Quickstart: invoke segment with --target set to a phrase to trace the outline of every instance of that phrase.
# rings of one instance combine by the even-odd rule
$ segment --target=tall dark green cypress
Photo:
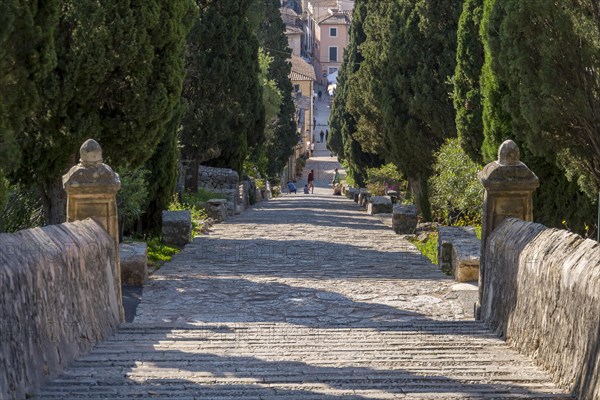
[[[600,82],[597,72],[600,68],[600,8],[597,1],[582,0],[563,5],[537,0],[522,3],[512,0],[497,3],[491,16],[494,32],[490,31],[490,44],[493,55],[496,60],[496,72],[506,82],[509,92],[506,104],[513,119],[519,123],[519,136],[536,156],[557,155],[556,162],[595,200],[600,189]]]
[[[357,130],[356,119],[346,109],[348,82],[364,60],[359,48],[366,38],[363,26],[367,13],[367,2],[363,0],[355,0],[352,22],[349,37],[349,44],[344,54],[344,59],[338,79],[336,93],[330,117],[331,132],[328,142],[328,148],[341,156],[348,164],[348,172],[358,186],[364,186],[366,182],[366,168],[379,166],[383,162],[376,154],[364,152],[361,144],[353,137]]]
[[[480,82],[480,78],[484,60],[484,51],[480,33],[480,27],[483,11],[483,0],[465,0],[459,22],[457,36],[457,59],[454,77],[454,87],[453,100],[456,113],[456,128],[461,146],[474,162],[482,162],[481,149],[483,141],[482,102]]]
[[[279,11],[280,1],[276,0],[263,0],[263,17],[258,25],[257,34],[260,45],[273,59],[269,67],[268,78],[274,80],[282,96],[282,102],[273,128],[272,137],[267,140],[266,151],[269,161],[268,171],[271,176],[277,176],[283,169],[294,150],[294,146],[298,143],[297,127],[294,119],[295,109],[291,95],[293,88],[289,77],[291,70],[291,64],[289,60],[291,53],[285,33],[286,28]]]
[[[533,202],[534,210],[534,220],[551,227],[563,228],[566,226],[580,233],[586,233],[586,226],[594,226],[597,211],[593,201],[583,193],[574,181],[570,181],[562,170],[557,167],[558,160],[554,151],[543,147],[545,133],[541,130],[533,130],[521,113],[537,106],[537,113],[543,114],[549,110],[544,105],[545,99],[536,98],[535,104],[523,100],[521,91],[527,90],[524,85],[531,77],[519,80],[518,85],[514,79],[518,79],[518,65],[523,62],[528,63],[537,59],[536,52],[531,47],[527,53],[527,57],[516,61],[514,52],[510,57],[502,53],[507,42],[520,47],[530,39],[523,37],[523,33],[539,23],[532,14],[522,18],[511,17],[509,3],[495,0],[485,0],[484,12],[481,26],[481,36],[485,51],[485,60],[481,78],[483,102],[484,141],[482,147],[482,157],[487,162],[496,159],[498,147],[505,139],[514,139],[521,147],[521,159],[540,177],[540,188],[534,192]],[[530,10],[543,19],[548,10],[543,7],[556,7],[550,3],[537,3],[539,7]],[[514,3],[515,9],[522,11],[528,9],[530,3]],[[561,69],[554,65],[554,74],[546,72],[546,74],[558,76]],[[512,35],[506,29],[511,26],[515,29]],[[551,83],[537,82],[541,85],[547,85]]]
[[[361,146],[364,151],[379,155],[384,159],[389,159],[389,146],[386,142],[383,133],[384,128],[382,112],[382,101],[383,70],[388,61],[388,48],[391,34],[390,22],[393,18],[391,11],[394,9],[393,2],[386,0],[372,0],[365,3],[367,9],[363,24],[365,38],[359,48],[363,58],[357,71],[346,77],[344,82],[345,110],[356,120],[356,129],[353,137]],[[338,140],[334,135],[331,140]]]
[[[248,17],[253,0],[196,0],[201,12],[188,39],[184,96],[189,104],[188,111],[183,122],[182,140],[184,158],[193,162],[193,169],[196,173],[199,163],[205,163],[215,166],[232,168],[240,173],[249,148],[263,139],[264,131],[264,111],[259,80],[258,41]]]
[[[442,144],[446,138],[456,136],[454,107],[448,95],[449,90],[448,79],[454,72],[456,64],[456,51],[457,27],[462,5],[453,0],[438,1],[434,3],[426,0],[396,0],[394,4],[394,16],[392,20],[388,61],[384,70],[383,89],[382,93],[384,132],[385,138],[390,144],[390,158],[408,178],[413,195],[424,219],[429,221],[431,213],[427,192],[427,184],[433,162],[433,154]]]
[[[15,177],[36,182],[44,202],[48,223],[64,222],[65,214],[64,194],[61,183],[61,175],[78,160],[78,148],[86,138],[93,137],[102,145],[106,162],[117,168],[142,166],[150,157],[164,133],[164,126],[170,119],[179,102],[184,73],[183,54],[185,39],[193,20],[194,3],[189,0],[179,0],[167,2],[156,0],[108,0],[98,3],[63,0],[55,41],[57,64],[40,86],[42,95],[40,111],[28,116],[25,128],[19,135],[24,161]]]
[[[18,137],[24,126],[25,120],[40,109],[41,101],[40,85],[56,64],[55,37],[58,22],[59,0],[50,0],[42,2],[25,2],[17,0],[3,0],[0,4],[0,178],[17,168],[21,160],[21,151],[18,141]]]

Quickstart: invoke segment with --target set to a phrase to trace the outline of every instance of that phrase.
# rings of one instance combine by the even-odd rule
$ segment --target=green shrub
[[[6,200],[5,205],[0,214],[0,232],[15,232],[20,230],[43,226],[45,223],[44,211],[38,191],[32,186],[15,185],[13,186],[7,186],[7,194],[5,191]]]
[[[266,189],[266,181],[263,179],[256,179],[254,180],[256,188],[260,190],[265,189]]]
[[[148,248],[148,264],[156,270],[166,262],[170,261],[173,255],[177,254],[180,250],[179,248],[166,245],[157,237],[151,238],[146,240]]]
[[[419,249],[420,252],[426,257],[434,264],[437,265],[438,261],[438,250],[437,246],[438,238],[438,232],[429,235],[423,243],[416,238],[410,241]]]
[[[128,170],[128,169],[120,171],[119,174],[121,181],[121,188],[117,193],[117,205],[122,235],[125,230],[130,229],[135,222],[140,218],[145,211],[148,204],[149,194],[147,187],[147,178],[150,173],[147,169],[139,168],[140,169]]]
[[[393,190],[399,192],[406,188],[406,183],[401,174],[393,163],[389,163],[377,168],[367,168],[367,182],[366,187],[371,195],[385,195],[388,190]]]
[[[182,198],[182,202],[190,205],[199,206],[204,203],[212,199],[226,199],[226,195],[219,193],[212,192],[201,188],[196,192],[187,192],[183,194]]]
[[[190,210],[191,214],[192,222],[192,237],[196,236],[200,236],[202,233],[203,221],[206,221],[208,218],[206,211],[200,206],[196,203],[191,203],[184,201],[181,203],[175,194],[172,201],[169,205],[169,211],[175,211]]]
[[[477,173],[481,170],[482,166],[472,161],[460,146],[459,139],[448,139],[435,155],[435,162],[433,166],[434,175],[429,179],[430,199],[435,216],[450,225],[481,225],[481,209],[484,189],[477,177]]]

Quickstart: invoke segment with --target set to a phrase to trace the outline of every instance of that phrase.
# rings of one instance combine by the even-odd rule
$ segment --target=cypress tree
[[[563,5],[536,0],[524,3],[513,0],[509,0],[498,4],[493,10],[491,19],[495,32],[489,34],[495,39],[490,40],[491,51],[497,60],[496,72],[507,84],[509,96],[507,105],[513,119],[519,123],[519,136],[533,154],[539,157],[557,156],[555,161],[589,193],[591,198],[596,198],[600,185],[600,82],[598,75],[600,67],[600,14],[598,3],[592,0],[582,0]]]
[[[389,148],[383,135],[383,128],[382,101],[383,70],[388,61],[387,54],[391,32],[390,28],[391,14],[393,3],[387,0],[373,0],[367,2],[363,27],[365,38],[360,47],[363,59],[357,71],[345,78],[345,110],[356,120],[356,129],[353,137],[361,146],[364,151],[379,155],[383,158],[388,159],[389,153]],[[331,140],[336,140],[335,135]]]
[[[272,176],[278,175],[283,169],[294,150],[294,146],[298,143],[297,127],[294,119],[295,109],[291,95],[293,88],[289,77],[291,70],[291,64],[289,60],[291,53],[285,33],[286,29],[279,10],[280,4],[279,0],[263,0],[263,17],[258,25],[257,34],[260,45],[272,59],[269,66],[267,78],[274,81],[282,97],[277,116],[272,123],[270,135],[266,143],[266,153],[269,159],[268,173]]]
[[[461,146],[473,161],[482,162],[481,151],[483,140],[482,101],[479,81],[484,60],[484,51],[480,36],[480,26],[483,10],[483,0],[465,0],[459,22],[457,36],[457,59],[454,77],[454,91],[453,100],[456,113],[456,128]]]
[[[389,58],[384,71],[383,88],[383,105],[384,135],[390,146],[391,159],[408,178],[413,195],[424,219],[429,221],[431,213],[427,192],[427,184],[433,162],[433,154],[443,143],[445,138],[456,136],[454,107],[449,96],[448,78],[454,73],[456,62],[456,51],[457,29],[461,6],[455,0],[445,0],[434,3],[424,0],[399,0],[395,2],[395,16],[392,20],[389,48]]]
[[[187,109],[184,98],[181,98],[179,103],[170,119],[165,125],[163,135],[152,156],[146,163],[145,169],[150,172],[150,176],[147,182],[147,187],[149,195],[149,202],[143,220],[145,230],[157,230],[160,226],[162,211],[167,209],[175,191],[179,169],[179,135],[181,128],[181,122]]]
[[[179,100],[184,71],[182,61],[185,38],[193,20],[194,4],[188,0],[164,2],[156,0],[108,0],[101,3],[90,3],[64,0],[62,4],[55,42],[58,63],[41,85],[41,111],[28,117],[26,126],[20,137],[24,160],[17,176],[23,179],[33,179],[37,184],[45,206],[48,223],[63,222],[65,215],[64,193],[61,183],[61,176],[78,158],[78,149],[85,138],[94,137],[102,144],[106,162],[116,168],[123,167],[136,168],[149,159],[164,133],[164,124],[170,120]]]
[[[240,173],[249,147],[260,142],[264,136],[264,112],[259,75],[258,52],[258,41],[249,20],[250,7],[254,0],[196,0],[201,12],[189,36],[186,63],[186,80],[184,84],[184,96],[189,104],[188,112],[184,118],[182,136],[184,158],[194,161],[193,171],[196,176],[199,164],[205,162],[214,166],[231,168]],[[198,181],[194,178],[193,186]]]
[[[530,20],[526,18],[513,20],[504,4],[495,0],[485,0],[483,17],[481,25],[481,36],[485,51],[485,60],[481,78],[483,102],[484,141],[482,147],[482,156],[486,163],[495,159],[498,147],[506,139],[514,139],[519,143],[521,150],[521,159],[540,177],[540,186],[533,195],[534,220],[551,227],[563,228],[566,226],[580,233],[586,233],[586,227],[593,226],[597,213],[593,200],[585,196],[578,186],[567,178],[562,170],[557,167],[556,153],[542,146],[545,132],[532,130],[521,113],[522,108],[532,107],[520,98],[520,91],[526,89],[512,81],[517,73],[515,69],[519,63],[537,59],[534,52],[530,53],[520,61],[502,54],[504,44],[507,39],[503,36],[509,34],[504,28],[516,23],[519,27],[515,32],[525,32],[537,23],[535,18]],[[544,15],[543,6],[554,7],[552,4],[540,3],[535,12]],[[540,107],[538,113],[545,113],[544,100],[537,98],[536,103]],[[512,39],[514,44],[527,40],[519,34]],[[556,68],[554,76],[561,75]],[[515,4],[520,8],[524,3]],[[526,78],[523,83],[528,82]]]
[[[18,143],[18,136],[23,128],[26,118],[37,111],[40,106],[40,84],[56,64],[56,54],[54,46],[54,38],[58,23],[59,0],[51,0],[40,2],[24,2],[16,0],[3,0],[0,4],[0,178],[17,168],[21,159],[21,150]]]
[[[348,82],[364,60],[359,48],[366,39],[363,24],[367,14],[367,3],[363,0],[355,0],[352,22],[349,37],[349,44],[344,54],[344,60],[339,74],[335,99],[330,117],[330,124],[331,130],[327,145],[329,149],[339,154],[341,158],[347,161],[349,174],[358,186],[364,186],[366,182],[366,172],[367,168],[381,165],[382,162],[377,155],[365,152],[360,144],[354,137],[357,130],[356,120],[348,111],[346,106],[347,98]]]

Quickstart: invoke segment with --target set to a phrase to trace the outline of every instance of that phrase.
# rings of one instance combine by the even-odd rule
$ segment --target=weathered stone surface
[[[260,189],[256,188],[255,191],[255,199],[256,203],[262,202],[263,200],[262,193]]]
[[[222,222],[227,219],[228,214],[227,211],[227,199],[211,199],[206,202],[205,207],[208,216],[217,222]]]
[[[0,399],[24,399],[26,394],[58,373],[76,358],[88,351],[99,341],[106,339],[116,328],[120,319],[120,310],[114,285],[115,279],[116,247],[114,241],[96,221],[88,220],[21,231],[14,234],[0,234]]]
[[[486,245],[487,239],[493,231],[504,219],[512,217],[527,221],[533,221],[532,193],[539,185],[539,179],[526,165],[519,161],[520,153],[518,146],[511,140],[506,140],[498,149],[498,160],[488,164],[479,172],[478,177],[485,189],[482,218],[482,227],[480,275],[485,280],[486,266]],[[481,286],[480,291],[480,304],[484,295],[485,287]]]
[[[600,398],[600,243],[589,239],[585,240],[575,234],[565,231],[547,228],[542,225],[508,218],[491,235],[487,243],[486,254],[487,271],[483,284],[486,288],[481,309],[482,316],[490,327],[496,330],[520,351],[532,356],[553,374],[556,380],[573,391],[577,398],[583,400],[596,400]]]
[[[120,250],[121,280],[123,284],[134,286],[142,286],[147,277],[147,266],[148,262],[147,249],[147,244],[143,242],[135,242],[131,243],[120,243]]]
[[[348,199],[331,194],[331,180],[323,180],[311,196],[283,196],[256,206],[245,213],[213,227],[212,233],[197,238],[148,280],[134,323],[123,326],[115,337],[75,363],[61,378],[42,390],[38,397],[45,400],[148,398],[153,399],[262,399],[285,400],[392,399],[420,400],[509,399],[556,399],[568,397],[528,357],[522,356],[484,327],[483,323],[468,317],[473,307],[467,302],[468,314],[454,281],[440,272],[413,245],[379,222],[379,216],[369,216]]]
[[[358,189],[357,189],[350,187],[348,188],[346,188],[345,193],[344,193],[348,199],[350,199],[354,200],[354,196],[359,192]]]
[[[476,282],[479,278],[480,252],[480,241],[477,237],[473,227],[446,227],[440,226],[438,229],[438,263],[441,269],[452,273],[456,280],[460,282]]]
[[[367,207],[367,212],[372,215],[375,214],[379,214],[392,213],[392,204],[390,196],[372,196]]]
[[[371,196],[366,189],[362,188],[359,190],[358,203],[359,205],[366,208],[369,202]]]
[[[207,166],[199,166],[198,183],[198,187],[205,189],[214,193],[222,194],[226,196],[227,200],[228,215],[232,216],[236,214],[238,209],[237,205],[240,197],[239,190],[239,178],[238,173],[230,169],[209,167]]]
[[[191,212],[188,210],[184,210],[180,211],[162,211],[162,230],[163,240],[165,244],[182,247],[190,242],[191,232],[192,227],[191,220]]]
[[[67,222],[70,222],[93,218],[101,224],[115,242],[116,247],[119,242],[119,230],[116,194],[121,186],[120,177],[107,165],[103,163],[101,146],[94,139],[87,139],[80,148],[80,163],[71,168],[62,178],[64,188],[67,193]],[[121,321],[125,320],[122,308],[121,281],[120,263],[117,250],[113,274],[115,278],[114,286],[116,291],[120,309]]]
[[[393,206],[392,225],[393,230],[398,234],[411,234],[415,232],[418,222],[418,214],[417,209],[415,205],[407,205],[397,204]]]

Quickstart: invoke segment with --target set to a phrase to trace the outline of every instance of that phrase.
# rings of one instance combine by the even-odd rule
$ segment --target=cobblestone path
[[[117,334],[77,361],[36,395],[44,399],[119,399],[123,398],[178,399],[451,399],[566,398],[543,371],[469,317],[452,289],[454,282],[439,272],[409,243],[400,238],[378,220],[358,210],[353,202],[328,193],[332,163],[312,161],[320,186],[313,195],[285,195],[255,207],[214,228],[212,234],[198,238],[147,282],[134,324],[124,324]]]

